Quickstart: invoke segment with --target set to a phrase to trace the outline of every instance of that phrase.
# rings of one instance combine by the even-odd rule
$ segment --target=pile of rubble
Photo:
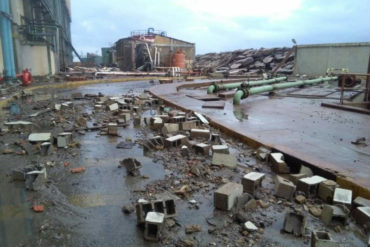
[[[288,54],[291,48],[283,48],[279,48],[263,49],[265,48],[256,49],[238,50],[230,52],[214,53],[210,53],[196,56],[194,68],[207,72],[218,72],[227,73],[231,75],[238,74],[249,75],[271,71],[283,61],[287,56],[286,63],[276,71],[281,74],[292,74],[294,65],[294,52]]]

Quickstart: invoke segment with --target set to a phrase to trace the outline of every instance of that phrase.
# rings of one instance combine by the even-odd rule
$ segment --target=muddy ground
[[[324,203],[316,198],[309,200],[304,205],[274,197],[273,173],[267,163],[256,159],[252,148],[212,128],[212,132],[220,134],[222,141],[230,147],[231,153],[237,157],[238,165],[235,169],[215,167],[211,165],[211,156],[198,155],[191,150],[189,157],[183,157],[179,148],[174,148],[144,152],[142,144],[149,138],[161,133],[152,129],[142,121],[141,127],[134,127],[131,119],[126,127],[119,127],[119,136],[109,136],[104,134],[104,128],[90,131],[82,131],[77,121],[80,117],[86,118],[88,127],[105,124],[115,118],[114,114],[106,110],[96,111],[94,107],[94,98],[71,99],[72,93],[78,93],[96,95],[100,93],[107,96],[139,95],[154,84],[146,81],[87,86],[67,89],[46,89],[35,92],[30,96],[16,100],[21,110],[20,115],[9,115],[8,111],[2,112],[1,122],[19,119],[35,122],[33,132],[51,132],[57,134],[64,131],[74,129],[72,145],[66,149],[54,147],[53,152],[47,156],[41,156],[35,145],[22,148],[14,142],[27,141],[29,132],[2,132],[0,146],[0,246],[256,246],[309,246],[312,230],[326,230],[343,246],[366,246],[363,241],[366,237],[362,229],[355,225],[352,220],[338,232],[325,226],[320,219],[308,213],[311,206],[321,207]],[[213,192],[228,180],[240,183],[242,175],[250,171],[259,171],[267,174],[263,182],[263,187],[255,196],[258,205],[256,209],[249,211],[235,211],[225,212],[215,209],[213,203]],[[161,241],[156,243],[143,240],[143,230],[137,226],[135,211],[127,215],[121,210],[125,206],[134,206],[138,199],[160,199],[170,197],[176,200],[177,215],[174,219],[166,221]],[[47,170],[47,182],[37,191],[26,190],[24,181],[13,181],[12,170],[34,164],[44,164]],[[305,236],[297,237],[281,232],[285,213],[292,210],[300,211],[307,216]],[[119,168],[120,161],[129,157],[135,158],[142,163],[141,176],[129,176],[124,168]],[[73,101],[73,106],[59,111],[49,111],[32,118],[27,117],[31,114],[69,100]],[[145,106],[141,113],[142,119],[159,113],[159,105]],[[245,231],[242,226],[244,220],[251,220],[259,229],[255,232]],[[201,231],[186,235],[185,227],[194,224],[201,226]],[[122,141],[131,142],[135,145],[128,149],[119,149],[115,146]],[[32,210],[32,205],[44,204],[44,212],[37,213]],[[71,168],[86,167],[83,173],[71,173]],[[184,194],[175,194],[175,191],[184,186],[190,189]],[[191,168],[195,166],[199,169],[195,172]]]

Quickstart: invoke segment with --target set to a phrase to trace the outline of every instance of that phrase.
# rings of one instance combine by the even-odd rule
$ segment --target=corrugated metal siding
[[[367,73],[368,62],[370,53],[370,43],[366,42],[367,43],[347,43],[335,44],[303,45],[297,47],[297,51],[295,71],[296,74],[305,74],[309,76],[315,76],[324,75],[328,69],[340,69],[344,68],[353,73]]]

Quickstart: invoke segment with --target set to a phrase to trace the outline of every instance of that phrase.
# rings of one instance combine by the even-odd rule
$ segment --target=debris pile
[[[294,58],[294,52],[288,53],[292,48],[283,48],[278,48],[264,49],[266,48],[254,49],[238,50],[230,52],[214,53],[210,53],[196,56],[194,68],[206,72],[214,72],[227,73],[231,75],[237,74],[246,75],[251,75],[264,72],[271,71],[277,66],[286,58],[285,64],[277,70],[278,73],[283,74],[293,74]]]

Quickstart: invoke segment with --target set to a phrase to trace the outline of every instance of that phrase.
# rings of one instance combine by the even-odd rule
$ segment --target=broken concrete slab
[[[163,227],[164,219],[164,215],[163,213],[153,212],[148,212],[145,218],[145,226],[144,237],[146,240],[153,241],[159,241],[160,239],[161,231]]]
[[[242,195],[243,191],[243,188],[241,184],[239,184],[230,182],[226,184],[225,184],[219,188],[214,192],[214,204],[215,208],[226,211],[231,210],[235,203],[237,197]]]
[[[270,162],[272,166],[272,170],[276,173],[281,174],[285,173],[289,173],[290,171],[289,167],[288,166],[285,162],[284,159],[284,155],[281,153],[271,153],[270,156]]]
[[[209,125],[209,123],[207,119],[201,114],[197,112],[194,112],[194,115],[204,124]]]
[[[296,186],[290,181],[280,176],[276,176],[275,181],[275,196],[283,198],[289,200],[291,200],[293,196],[296,189]]]
[[[352,204],[352,191],[350,190],[340,188],[336,188],[334,192],[333,201],[333,203],[343,204],[350,205]]]
[[[297,187],[297,191],[301,191],[305,193],[306,197],[312,197],[316,196],[318,189],[319,184],[322,182],[327,180],[326,178],[316,175],[315,176],[303,178],[298,180]]]
[[[51,142],[52,137],[51,133],[31,133],[28,138],[29,141],[32,142]]]
[[[306,222],[306,216],[302,215],[304,214],[293,212],[287,212],[285,216],[283,227],[284,232],[290,233],[295,235],[297,237],[303,236],[304,234]]]
[[[340,246],[338,242],[334,241],[329,233],[324,231],[312,231],[311,238],[311,247],[338,247]]]
[[[217,153],[213,153],[212,158],[212,165],[221,166],[225,166],[231,168],[235,168],[237,165],[237,161],[236,157],[230,154]]]
[[[265,175],[264,173],[255,172],[251,172],[245,175],[244,175],[242,179],[243,191],[252,194],[250,195],[254,195],[257,190],[262,187],[262,181]]]

